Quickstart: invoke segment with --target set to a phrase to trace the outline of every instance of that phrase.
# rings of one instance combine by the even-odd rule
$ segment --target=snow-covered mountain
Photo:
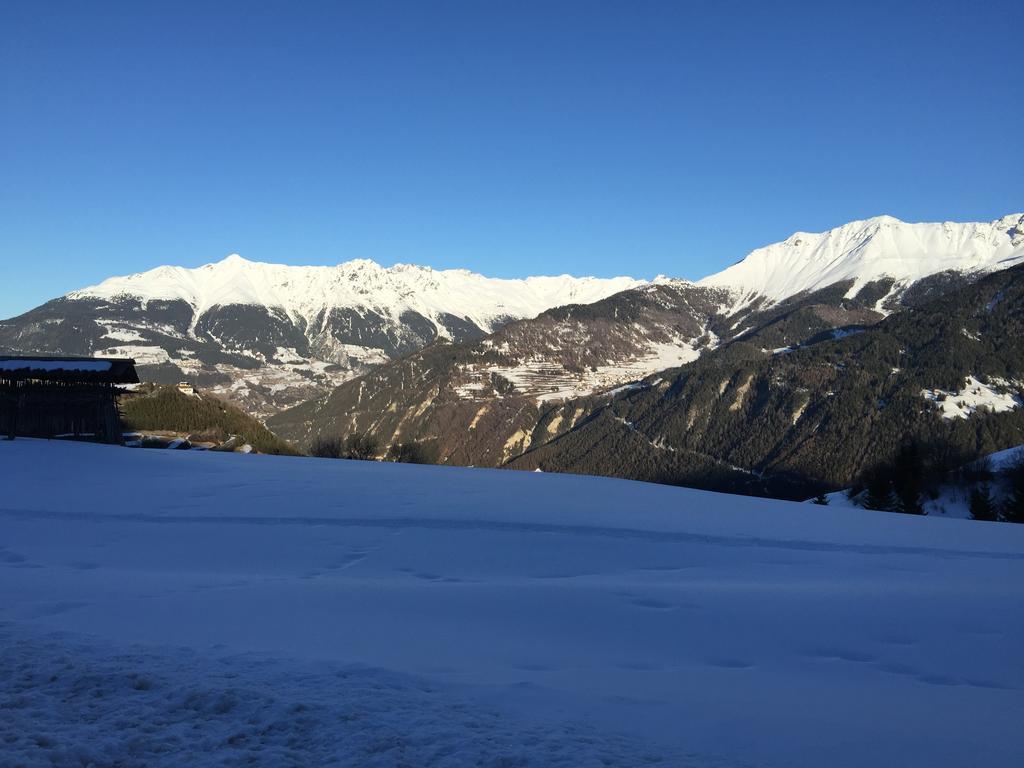
[[[887,299],[923,279],[945,272],[976,275],[1007,268],[1024,260],[1024,214],[1016,213],[985,223],[907,223],[890,216],[880,216],[862,221],[855,221],[822,233],[797,232],[785,240],[753,251],[741,261],[722,271],[698,281],[699,285],[728,288],[738,293],[741,300],[762,297],[772,302],[778,302],[804,292],[816,291],[841,282],[850,282],[845,296],[853,298],[868,284],[885,279],[893,280],[890,291],[877,302],[881,310]]]
[[[0,350],[133,356],[146,378],[168,382],[186,378],[226,395],[259,416],[323,393],[372,367],[441,339],[457,342],[481,336],[514,319],[532,317],[553,306],[589,303],[641,284],[628,276],[606,279],[563,275],[512,280],[490,278],[464,270],[439,271],[405,264],[387,268],[363,259],[332,266],[289,266],[251,262],[233,254],[222,261],[191,269],[166,265],[140,274],[114,278],[69,294],[0,325]]]
[[[872,322],[887,313],[989,272],[1024,261],[1024,214],[1014,214],[986,223],[909,224],[888,216],[853,222],[820,234],[796,233],[784,241],[754,251],[740,262],[697,283],[665,277],[649,282],[630,278],[530,277],[516,280],[494,279],[463,270],[440,271],[408,264],[385,268],[369,260],[356,260],[333,266],[289,266],[250,262],[237,255],[194,269],[170,266],[109,280],[78,290],[0,325],[0,351],[132,356],[143,366],[143,376],[162,382],[188,378],[226,395],[261,417],[326,392],[361,373],[441,339],[458,343],[481,337],[514,320],[532,318],[549,309],[567,305],[589,305],[633,289],[659,293],[622,299],[596,326],[577,312],[519,335],[536,341],[532,348],[509,348],[508,377],[542,387],[544,397],[584,394],[679,363],[766,322],[764,312],[813,295],[812,305],[824,302],[840,313],[797,322],[797,337],[779,333],[780,347],[830,326]],[[554,371],[576,356],[587,362],[548,382]],[[600,336],[611,328],[614,344]],[[650,309],[633,316],[638,304]]]
[[[430,442],[443,462],[500,466],[578,429],[620,392],[650,390],[642,416],[654,424],[644,442],[643,480],[671,475],[694,481],[682,472],[705,467],[709,456],[748,432],[744,423],[746,395],[763,404],[781,389],[772,375],[771,358],[857,334],[891,314],[926,307],[940,295],[962,295],[989,271],[990,279],[1010,275],[1024,254],[1015,216],[987,225],[901,225],[888,218],[847,226],[815,237],[816,263],[800,238],[754,253],[734,271],[765,270],[766,293],[711,280],[696,283],[663,278],[583,307],[556,308],[531,319],[510,323],[488,337],[443,349],[426,349],[391,362],[338,387],[331,395],[281,412],[267,420],[271,430],[307,448],[324,438],[356,433],[372,436],[382,448],[406,442]],[[753,435],[759,447],[777,446],[783,457],[812,391],[823,402],[833,402],[836,385],[817,360],[792,372],[794,403],[772,404],[775,414],[789,413]],[[605,456],[599,472],[619,474],[640,449],[618,450],[616,435],[642,421],[632,416],[603,425],[596,422],[582,430],[597,436],[573,471],[591,471],[595,455]],[[661,423],[672,401],[664,392],[683,365],[701,370],[699,387],[676,403],[678,423]],[[975,337],[967,317],[960,326],[947,330],[942,342],[962,360],[967,358],[957,345]],[[676,448],[698,432],[708,435],[703,448],[688,444],[672,468],[665,461],[674,454],[664,443],[665,434],[677,435]],[[716,481],[733,483],[732,469],[765,459],[760,452],[729,457]],[[1000,328],[997,356],[1008,366],[1014,331]],[[899,360],[873,361],[872,375],[885,382]],[[806,262],[802,281],[784,282],[798,256]],[[930,371],[918,385],[933,388],[948,380]],[[856,412],[864,393],[856,390],[842,413]],[[704,424],[711,403],[725,404],[712,425]],[[943,389],[948,409],[969,395],[953,397]],[[769,370],[754,387],[751,370]],[[908,406],[912,413],[922,409],[916,394]],[[980,298],[979,311],[999,292]],[[814,444],[814,430],[809,428],[804,443]],[[933,248],[934,260],[922,255],[921,248]],[[712,355],[705,367],[694,361]],[[937,360],[934,349],[922,359]],[[559,467],[552,458],[543,468]],[[700,465],[691,452],[701,451]]]
[[[218,307],[242,305],[280,309],[296,324],[324,331],[332,311],[356,308],[370,311],[401,324],[404,313],[416,313],[433,325],[439,337],[451,338],[459,333],[451,327],[451,317],[487,332],[513,318],[533,317],[548,308],[571,303],[589,303],[641,283],[627,276],[608,279],[564,275],[506,279],[489,278],[466,270],[439,270],[402,263],[386,269],[371,260],[359,259],[332,266],[292,266],[249,261],[234,253],[223,260],[192,269],[167,265],[135,275],[110,278],[97,285],[68,293],[67,298],[114,300],[126,296],[143,300],[185,301],[193,310],[193,329],[205,314]]]

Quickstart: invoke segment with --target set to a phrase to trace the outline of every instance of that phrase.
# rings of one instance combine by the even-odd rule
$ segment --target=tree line
[[[173,386],[155,385],[121,397],[120,406],[124,427],[133,431],[160,430],[191,435],[194,440],[208,440],[222,443],[235,435],[259,453],[282,455],[300,455],[291,445],[275,435],[257,420],[234,406],[209,395],[194,396],[186,395]]]
[[[438,451],[433,444],[409,441],[392,443],[384,451],[376,437],[368,433],[352,433],[344,437],[338,436],[321,436],[314,441],[310,449],[310,455],[323,458],[376,461],[385,461],[414,464],[436,464],[438,459]]]
[[[910,441],[902,446],[891,460],[877,463],[864,473],[847,492],[852,501],[867,509],[921,515],[926,514],[926,499],[939,499],[943,489],[966,494],[971,519],[1024,523],[1024,453],[997,470],[989,459],[968,462],[947,444]],[[827,496],[819,495],[814,502],[827,505]]]

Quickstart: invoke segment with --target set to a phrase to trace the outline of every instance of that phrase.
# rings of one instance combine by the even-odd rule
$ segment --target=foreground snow
[[[1024,671],[1019,650],[1024,633],[1024,527],[921,518],[739,498],[629,482],[558,475],[167,451],[20,440],[0,447],[0,765],[156,765],[547,766],[551,765],[1016,766],[1024,752]]]
[[[637,739],[605,734],[581,724],[511,718],[468,697],[417,678],[368,667],[274,659],[265,655],[228,653],[224,648],[200,652],[184,648],[155,653],[136,648],[111,653],[110,647],[62,636],[28,637],[0,627],[4,652],[0,665],[5,691],[0,700],[5,716],[0,722],[0,765],[195,766],[234,764],[269,766],[528,766],[633,765],[638,759],[651,766],[706,766],[709,762],[678,753],[654,752]]]

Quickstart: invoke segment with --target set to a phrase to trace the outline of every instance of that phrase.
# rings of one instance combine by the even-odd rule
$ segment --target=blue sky
[[[704,276],[795,230],[818,230],[885,212],[909,220],[987,220],[1024,208],[1019,169],[1024,106],[1019,34],[1024,27],[1024,2],[827,3],[677,2],[156,2],[49,2],[10,0],[0,8],[0,316],[10,316],[76,287],[166,263],[195,266],[237,251],[251,260],[327,264],[357,258],[468,268],[499,277],[544,273]]]

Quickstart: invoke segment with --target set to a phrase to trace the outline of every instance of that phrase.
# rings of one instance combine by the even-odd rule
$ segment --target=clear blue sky
[[[251,260],[331,264],[358,257],[472,269],[500,277],[548,273],[702,276],[798,229],[815,231],[884,212],[909,220],[986,220],[1024,208],[1020,166],[1024,125],[1023,2],[792,2],[387,2],[65,2],[4,0],[0,16],[0,317],[12,315],[73,288],[164,263],[199,265],[237,251]]]

